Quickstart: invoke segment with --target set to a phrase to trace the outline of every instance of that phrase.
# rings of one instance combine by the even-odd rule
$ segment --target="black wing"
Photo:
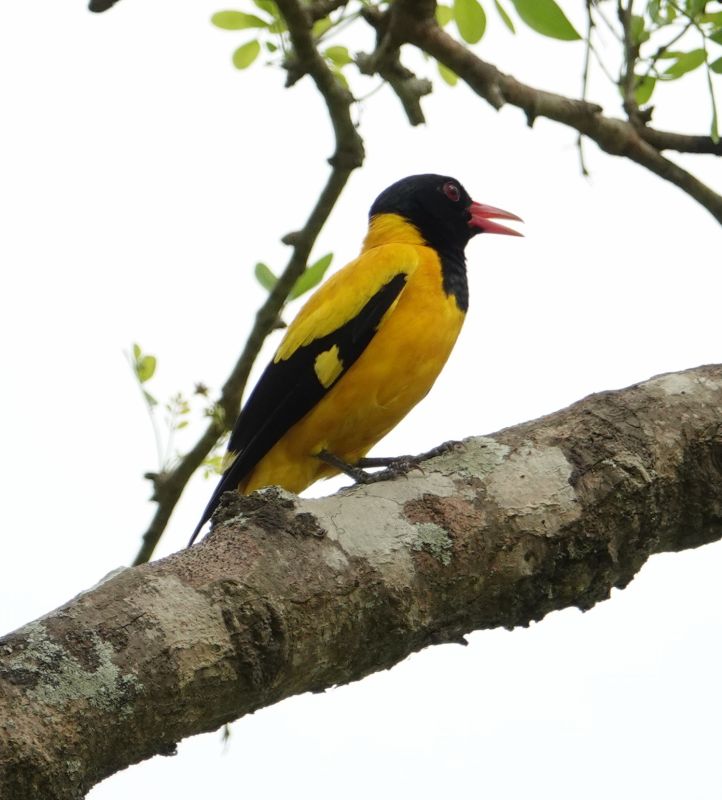
[[[204,524],[212,515],[225,491],[234,490],[262,458],[290,428],[311,410],[359,357],[372,339],[382,318],[397,298],[406,283],[407,273],[398,273],[371,297],[356,316],[329,334],[298,348],[289,358],[269,364],[249,397],[236,422],[229,441],[228,451],[237,455],[222,476],[202,515],[190,539],[189,546],[193,543]],[[338,348],[337,354],[342,366],[340,373],[326,386],[320,381],[314,368],[317,357],[334,347]]]

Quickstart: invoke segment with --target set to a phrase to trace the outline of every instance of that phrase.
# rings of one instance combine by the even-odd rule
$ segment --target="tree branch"
[[[325,101],[335,136],[335,151],[329,160],[332,170],[320,195],[303,228],[284,237],[284,242],[292,246],[292,254],[277,283],[257,313],[254,324],[241,354],[223,387],[217,404],[221,411],[210,423],[193,448],[184,455],[171,471],[154,476],[154,499],[158,504],[152,521],[143,535],[141,547],[133,563],[137,565],[149,560],[187,483],[215,445],[219,437],[238,414],[242,395],[252,366],[267,335],[272,331],[290,291],[305,268],[314,243],[343,190],[352,171],[362,164],[364,156],[363,142],[352,121],[350,110],[353,98],[338,82],[318,52],[310,32],[312,21],[296,0],[278,0],[279,10],[285,17],[293,45],[305,72],[311,76]]]
[[[709,136],[693,135],[658,130],[645,125],[638,131],[641,138],[659,150],[672,150],[685,153],[722,155],[722,140],[715,142]]]
[[[157,753],[171,754],[181,738],[208,730],[291,695],[353,681],[391,665],[431,643],[459,641],[472,629],[525,625],[567,605],[587,609],[628,583],[651,554],[693,547],[722,538],[722,364],[661,376],[621,391],[597,394],[553,415],[464,443],[396,480],[355,487],[325,499],[302,500],[272,488],[245,498],[229,494],[215,517],[215,528],[202,544],[153,564],[128,569],[0,641],[0,795],[15,800],[78,800],[94,784],[119,769]]]
[[[523,109],[530,125],[539,117],[546,117],[572,128],[596,142],[600,148],[609,154],[623,156],[643,166],[660,177],[676,185],[702,205],[722,224],[722,197],[687,171],[665,158],[650,141],[663,141],[658,132],[644,135],[637,126],[627,121],[604,116],[600,106],[537,89],[522,83],[479,58],[439,27],[427,2],[421,5],[409,0],[398,0],[391,7],[388,13],[399,16],[393,30],[402,31],[406,41],[432,56],[452,70],[478,94],[497,109],[508,103]],[[682,139],[669,137],[665,149],[674,149],[672,142],[683,144]],[[702,137],[694,137],[699,145]]]

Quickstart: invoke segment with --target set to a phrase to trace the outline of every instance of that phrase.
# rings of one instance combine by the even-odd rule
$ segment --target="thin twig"
[[[591,39],[594,26],[594,22],[592,14],[592,0],[586,0],[587,24],[587,29],[585,53],[583,67],[581,100],[586,101],[587,97],[592,44]],[[585,161],[583,135],[580,131],[577,138],[577,146],[579,155],[581,173],[586,177],[590,176]]]
[[[622,90],[623,102],[623,107],[628,118],[632,124],[640,124],[639,109],[635,96],[636,82],[635,67],[639,54],[639,45],[633,41],[632,28],[632,0],[628,0],[626,4],[622,0],[618,0],[617,7],[617,14],[623,30],[623,50],[624,56],[618,84]]]
[[[722,196],[689,173],[663,156],[646,138],[644,125],[638,128],[627,121],[604,116],[600,106],[531,87],[503,73],[493,65],[482,60],[450,36],[437,23],[432,13],[420,14],[421,5],[409,0],[397,0],[391,7],[392,12],[403,17],[398,23],[396,30],[404,30],[407,41],[433,57],[455,72],[474,91],[497,109],[508,103],[523,109],[530,125],[538,117],[545,117],[571,127],[594,141],[607,153],[625,157],[645,167],[655,174],[677,186],[702,205],[722,224]],[[710,138],[710,148],[704,152],[717,152]]]
[[[722,156],[722,141],[715,142],[708,136],[684,134],[659,130],[646,126],[639,131],[639,135],[647,142],[659,150],[673,150],[678,152],[694,154],[709,154]]]
[[[311,76],[325,101],[335,135],[335,152],[329,160],[332,170],[322,191],[303,228],[285,237],[284,241],[294,247],[291,256],[277,283],[258,312],[251,332],[240,356],[223,387],[217,404],[220,409],[192,449],[186,453],[172,470],[154,477],[154,497],[157,507],[151,523],[143,535],[141,547],[133,563],[137,565],[149,560],[188,481],[210,452],[220,436],[237,415],[242,395],[252,366],[266,337],[273,329],[290,290],[304,270],[314,243],[343,190],[352,171],[361,165],[364,156],[363,143],[352,121],[350,110],[353,98],[338,82],[317,49],[310,32],[312,21],[296,0],[278,0],[277,5],[288,26],[291,41],[304,71]]]

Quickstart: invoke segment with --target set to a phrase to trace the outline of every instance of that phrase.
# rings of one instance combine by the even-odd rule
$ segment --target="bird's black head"
[[[370,209],[370,217],[382,214],[397,214],[413,224],[427,243],[440,253],[462,253],[471,236],[483,232],[522,235],[490,220],[496,218],[520,220],[518,216],[493,207],[474,202],[459,181],[451,177],[434,174],[412,175],[394,183],[379,195]]]

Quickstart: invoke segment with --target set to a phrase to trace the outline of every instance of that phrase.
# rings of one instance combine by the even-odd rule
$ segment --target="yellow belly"
[[[339,473],[315,456],[325,449],[350,464],[357,462],[427,394],[448,358],[460,331],[464,317],[453,298],[443,292],[440,265],[433,251],[427,250],[418,269],[411,275],[396,305],[384,320],[366,350],[311,411],[290,429],[259,462],[238,489],[244,494],[269,485],[279,485],[290,491],[300,492],[318,479]]]

